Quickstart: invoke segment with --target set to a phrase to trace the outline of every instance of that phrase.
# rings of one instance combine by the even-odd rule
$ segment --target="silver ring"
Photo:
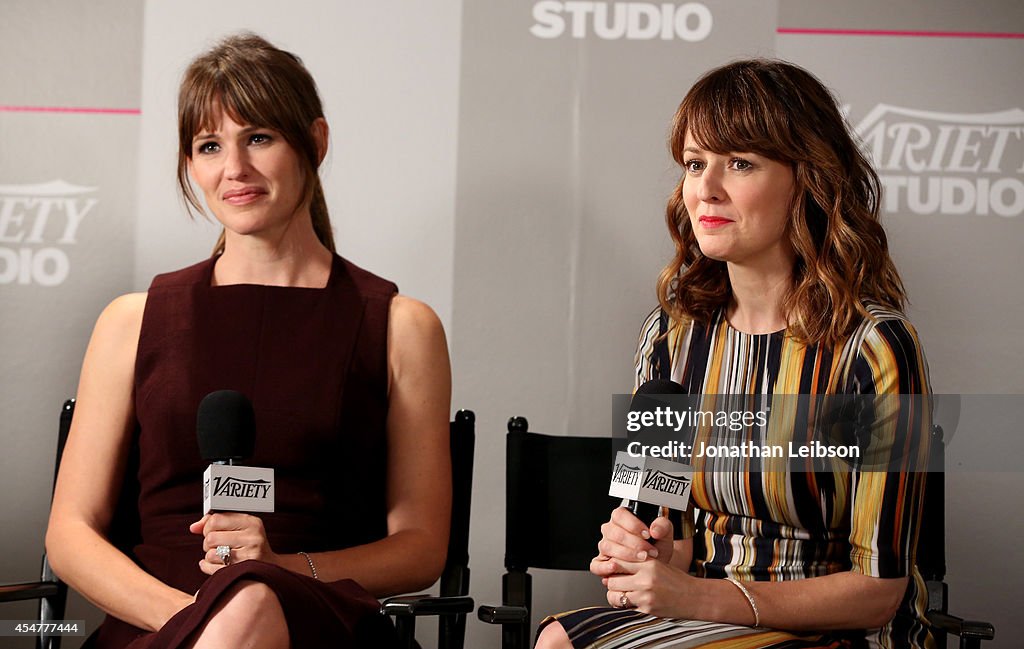
[[[224,565],[228,565],[230,563],[231,555],[231,550],[230,546],[226,545],[219,545],[216,549],[216,554],[221,560]]]
[[[633,608],[633,605],[628,598],[625,592],[623,592],[619,600],[619,607],[624,609],[628,609]]]

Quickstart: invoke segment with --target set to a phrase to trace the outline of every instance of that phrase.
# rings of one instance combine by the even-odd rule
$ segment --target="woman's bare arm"
[[[146,294],[132,294],[118,298],[107,307],[98,319],[83,362],[73,423],[61,462],[46,538],[47,553],[55,572],[67,583],[104,611],[143,629],[158,630],[172,615],[192,601],[191,595],[170,587],[145,572],[107,540],[106,536],[122,484],[134,419],[132,396],[135,357]]]

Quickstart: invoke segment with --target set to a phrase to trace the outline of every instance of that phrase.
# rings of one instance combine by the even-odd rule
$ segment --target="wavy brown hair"
[[[312,130],[314,120],[325,117],[315,81],[297,56],[274,46],[256,34],[242,33],[225,39],[212,49],[194,60],[186,71],[179,91],[178,106],[178,125],[179,143],[177,181],[190,212],[206,214],[188,178],[188,164],[191,159],[193,138],[202,131],[215,129],[222,111],[238,123],[273,129],[279,132],[298,154],[305,173],[305,192],[298,206],[309,203],[314,231],[321,243],[335,253],[332,229],[321,183],[317,172],[320,160],[317,142]],[[223,230],[213,250],[214,257],[224,251],[225,236]]]
[[[700,148],[719,154],[750,152],[792,166],[796,187],[788,234],[796,256],[792,285],[782,304],[788,321],[787,334],[802,342],[831,345],[849,335],[866,313],[864,300],[901,311],[905,301],[904,287],[889,254],[886,235],[879,221],[880,184],[877,175],[859,148],[837,106],[836,98],[816,77],[800,67],[779,60],[741,60],[707,72],[685,96],[674,117],[669,142],[674,160],[684,165],[684,142],[688,132]],[[709,323],[717,310],[727,308],[732,296],[726,264],[704,256],[699,249],[682,196],[682,179],[667,202],[666,221],[675,246],[675,256],[660,274],[657,290],[660,303],[676,323],[694,320]]]

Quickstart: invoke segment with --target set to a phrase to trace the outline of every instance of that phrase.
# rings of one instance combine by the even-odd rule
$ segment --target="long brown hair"
[[[274,46],[256,34],[245,33],[227,37],[208,52],[195,59],[186,71],[179,91],[178,106],[179,143],[177,181],[190,212],[205,213],[188,179],[188,163],[192,158],[192,140],[201,130],[217,128],[215,121],[222,110],[238,123],[270,128],[278,131],[298,154],[305,171],[305,191],[301,203],[309,202],[313,228],[320,242],[331,251],[335,252],[332,229],[321,183],[317,171],[320,160],[317,142],[312,130],[313,121],[324,116],[315,81],[297,56]],[[223,230],[212,254],[217,255],[224,251],[225,237]]]
[[[903,284],[889,255],[886,235],[879,221],[880,182],[877,175],[855,141],[829,90],[813,75],[799,67],[782,61],[757,59],[734,62],[706,73],[685,96],[675,115],[669,140],[673,158],[684,165],[684,142],[688,132],[699,147],[720,154],[749,151],[792,166],[796,189],[788,233],[796,256],[793,283],[782,304],[788,320],[787,334],[802,342],[831,345],[847,336],[867,313],[863,300],[901,311],[906,298]],[[709,322],[717,310],[727,308],[732,294],[725,262],[709,259],[700,252],[683,199],[681,179],[668,201],[665,218],[677,252],[660,274],[657,286],[659,302],[675,321]]]

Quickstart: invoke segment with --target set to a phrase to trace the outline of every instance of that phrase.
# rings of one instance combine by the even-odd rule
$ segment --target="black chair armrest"
[[[478,619],[489,624],[504,624],[525,623],[529,615],[529,611],[526,607],[520,606],[497,606],[481,605],[477,610]]]
[[[59,584],[55,582],[45,581],[38,581],[13,584],[0,585],[0,602],[9,602],[44,598],[51,597],[59,594]]]
[[[992,640],[994,636],[994,626],[988,622],[964,620],[955,616],[937,611],[928,611],[926,616],[930,623],[946,632],[959,636],[963,639],[976,640]]]
[[[424,595],[399,596],[386,599],[381,604],[381,613],[390,616],[419,616],[430,615],[463,614],[472,612],[474,604],[472,597],[459,596],[439,597]]]

